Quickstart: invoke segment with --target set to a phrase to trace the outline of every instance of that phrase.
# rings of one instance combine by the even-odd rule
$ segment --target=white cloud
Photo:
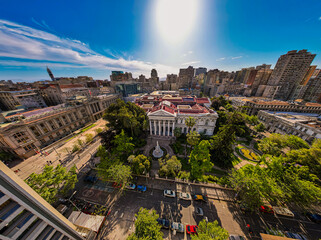
[[[191,50],[187,52],[182,55],[184,57],[188,56],[189,55],[193,54],[193,50],[192,52]]]
[[[26,26],[0,19],[0,57],[15,58],[15,61],[1,61],[0,64],[10,66],[22,66],[22,62],[29,66],[32,64],[35,66],[41,65],[40,61],[44,61],[50,66],[73,67],[77,68],[82,67],[86,67],[94,69],[115,69],[127,71],[138,72],[146,74],[150,74],[151,68],[156,68],[160,76],[166,76],[167,73],[176,72],[177,69],[173,67],[160,64],[154,64],[147,62],[136,60],[128,60],[114,54],[113,58],[107,57],[96,52],[91,49],[88,44],[83,43],[80,41],[66,38],[62,38],[56,35],[43,31]],[[33,64],[29,62],[33,60]],[[43,21],[43,25],[46,26],[46,25]]]
[[[244,56],[236,56],[238,57],[233,57],[231,58],[232,60],[242,58]]]
[[[320,15],[319,20],[321,20],[321,16]]]
[[[225,57],[221,57],[223,58],[216,59],[216,61],[222,61],[226,59]]]

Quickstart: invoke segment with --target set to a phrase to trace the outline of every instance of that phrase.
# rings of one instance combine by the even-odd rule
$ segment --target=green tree
[[[86,138],[85,139],[86,143],[89,143],[93,141],[93,134],[88,133],[88,134],[85,135]]]
[[[260,123],[258,124],[254,127],[255,131],[260,132],[264,132],[265,131],[265,127],[263,123]]]
[[[134,148],[134,144],[130,142],[134,139],[132,137],[128,137],[125,133],[123,129],[120,134],[116,135],[114,140],[112,141],[115,146],[113,153],[116,155],[117,155],[123,160],[127,159],[128,155],[133,152]]]
[[[182,134],[181,128],[177,128],[177,126],[174,130],[174,136],[177,138],[181,136]]]
[[[58,164],[56,167],[45,165],[43,172],[39,174],[33,173],[24,181],[32,188],[42,197],[49,203],[53,203],[56,201],[56,197],[61,188],[61,193],[64,194],[68,193],[69,190],[74,188],[75,184],[77,181],[77,176],[75,167],[72,167],[68,173],[65,168]]]
[[[81,147],[83,144],[83,143],[82,139],[78,138],[77,140],[77,144]]]
[[[98,128],[96,129],[95,130],[96,134],[98,134],[104,131],[103,130],[102,128]]]
[[[133,173],[136,174],[140,175],[145,174],[149,171],[150,167],[150,162],[146,156],[141,154],[133,158],[132,155],[128,157],[128,161],[130,162],[131,168]]]
[[[189,162],[191,165],[191,177],[195,179],[201,179],[203,174],[207,171],[213,167],[213,165],[210,161],[210,154],[209,149],[210,145],[209,141],[205,140],[203,140],[196,146],[195,146],[190,155]]]
[[[217,220],[213,221],[215,222],[207,222],[203,219],[198,225],[198,228],[197,235],[191,235],[191,239],[194,240],[224,240],[228,239],[229,235],[229,233],[223,228],[218,224]]]
[[[191,129],[193,128],[196,123],[196,121],[193,117],[189,117],[185,119],[185,124],[188,128],[188,131],[186,132],[190,133]],[[185,149],[185,159],[187,156],[187,142],[186,140]]]
[[[140,208],[138,214],[135,214],[136,219],[135,222],[135,232],[128,237],[127,240],[162,240],[163,238],[163,234],[161,231],[161,226],[158,224],[157,219],[159,216],[156,212],[155,210],[149,210],[144,208]]]
[[[170,158],[159,159],[160,168],[159,172],[160,176],[174,177],[178,176],[179,172],[181,171],[182,165],[180,161],[178,160],[176,156],[173,156]]]
[[[80,150],[80,148],[78,144],[74,144],[72,149],[72,153],[76,152]]]
[[[193,131],[187,134],[187,141],[189,145],[194,146],[198,144],[200,140],[200,134],[198,132],[194,131]]]
[[[115,103],[110,105],[104,114],[103,118],[108,121],[107,126],[113,131],[114,129],[118,135],[123,129],[126,135],[135,138],[140,138],[145,132],[148,128],[149,121],[147,116],[144,110],[135,104],[130,102],[126,103],[118,98],[117,103]]]
[[[131,166],[127,166],[121,163],[118,164],[114,165],[113,165],[106,169],[107,168],[102,168],[102,166],[99,166],[98,170],[98,174],[104,181],[108,181],[111,180],[117,183],[122,185],[122,190],[132,178],[131,174],[132,174],[130,167]]]

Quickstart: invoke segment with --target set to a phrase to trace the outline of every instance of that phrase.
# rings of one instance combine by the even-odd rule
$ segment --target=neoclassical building
[[[150,135],[167,136],[174,136],[174,128],[180,128],[182,133],[187,133],[188,129],[185,123],[188,117],[193,117],[196,121],[196,123],[192,130],[207,135],[213,135],[214,130],[218,116],[218,114],[214,111],[201,104],[200,99],[196,99],[190,96],[191,101],[187,102],[187,98],[182,98],[180,102],[179,99],[181,97],[174,97],[172,103],[167,95],[164,101],[162,98],[157,101],[150,99],[151,103],[137,104],[140,106],[146,111],[149,119],[149,127]],[[203,99],[203,104],[209,102]]]
[[[110,95],[106,96],[98,96],[89,100],[85,100],[68,105],[64,104],[25,112],[21,112],[16,114],[4,116],[2,112],[0,115],[0,150],[2,150],[13,153],[22,158],[27,158],[35,154],[41,149],[65,137],[75,131],[91,123],[96,121],[102,117],[105,110],[110,104],[116,102],[118,95]]]

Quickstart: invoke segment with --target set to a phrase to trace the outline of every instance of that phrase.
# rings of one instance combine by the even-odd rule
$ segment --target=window
[[[76,120],[74,119],[72,114],[70,114],[68,115],[71,120],[74,121]]]
[[[56,122],[58,123],[59,127],[62,127],[63,125],[58,117],[57,119],[56,117]]]
[[[35,126],[31,126],[30,129],[33,133],[34,135],[38,137],[39,136],[41,135]]]
[[[18,132],[12,135],[18,143],[22,143],[20,142],[26,143],[29,138],[30,137],[26,136],[24,132]]]
[[[62,118],[66,125],[67,124],[69,123],[69,122],[66,117],[67,116],[62,116]]]
[[[51,128],[54,130],[57,128],[55,125],[52,120],[49,120],[48,122]]]
[[[44,124],[45,123],[41,123],[40,126],[45,133],[49,132],[47,128]]]
[[[51,134],[49,137],[50,140],[53,140],[53,136]]]

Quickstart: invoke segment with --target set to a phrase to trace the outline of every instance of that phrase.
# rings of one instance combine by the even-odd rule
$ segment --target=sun
[[[157,0],[155,7],[155,16],[157,32],[164,41],[169,44],[179,44],[184,42],[191,34],[197,25],[199,10],[200,1],[196,0]]]

